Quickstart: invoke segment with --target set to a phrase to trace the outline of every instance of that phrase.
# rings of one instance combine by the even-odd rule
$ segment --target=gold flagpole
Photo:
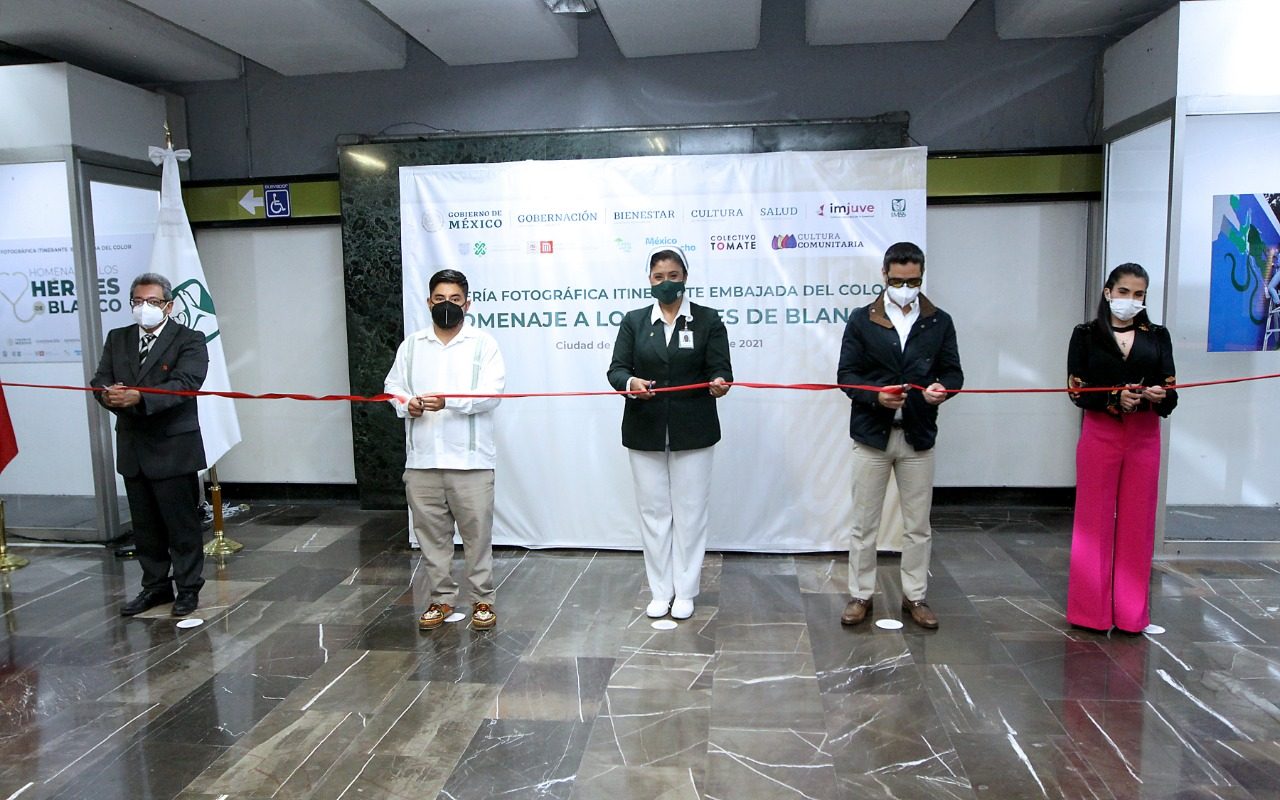
[[[204,554],[222,556],[232,554],[237,552],[243,548],[243,544],[227,538],[224,531],[222,491],[217,476],[216,465],[209,466],[209,473],[211,500],[213,516],[213,539],[203,546]],[[164,125],[165,145],[168,150],[173,148],[172,132],[166,119]]]
[[[213,508],[213,528],[214,538],[204,546],[204,552],[209,555],[228,555],[237,552],[243,548],[242,544],[233,540],[226,538],[223,529],[223,512],[222,491],[217,477],[216,466],[209,467],[211,501]]]
[[[5,524],[5,511],[4,500],[0,498],[0,572],[6,572],[18,569],[29,565],[29,560],[25,558],[8,554]]]

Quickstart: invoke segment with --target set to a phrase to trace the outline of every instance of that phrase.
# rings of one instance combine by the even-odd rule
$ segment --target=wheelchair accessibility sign
[[[289,184],[264,184],[264,194],[266,218],[287,218],[291,216],[290,205],[290,197]]]

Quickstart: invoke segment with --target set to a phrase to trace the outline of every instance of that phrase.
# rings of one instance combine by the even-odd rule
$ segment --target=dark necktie
[[[139,345],[139,365],[145,364],[148,355],[157,337],[155,334],[146,333],[141,337]]]

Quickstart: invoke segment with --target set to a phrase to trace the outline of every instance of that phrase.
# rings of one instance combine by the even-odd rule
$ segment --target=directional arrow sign
[[[251,216],[257,216],[257,210],[263,208],[265,201],[263,197],[255,195],[254,190],[250,188],[239,201],[239,205]]]

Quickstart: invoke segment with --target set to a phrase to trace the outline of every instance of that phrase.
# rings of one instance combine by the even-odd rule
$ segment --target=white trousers
[[[677,451],[649,451],[629,450],[638,507],[642,521],[642,537],[647,578],[653,598],[657,600],[694,599],[699,593],[700,578],[708,531],[708,504],[714,447]]]
[[[886,451],[853,442],[853,527],[851,535],[848,581],[850,596],[865,600],[874,594],[876,572],[876,541],[889,478],[893,473],[899,490],[904,527],[900,566],[903,593],[910,600],[926,599],[932,532],[930,521],[935,463],[934,450],[917,451],[907,443],[901,429],[891,429]]]

